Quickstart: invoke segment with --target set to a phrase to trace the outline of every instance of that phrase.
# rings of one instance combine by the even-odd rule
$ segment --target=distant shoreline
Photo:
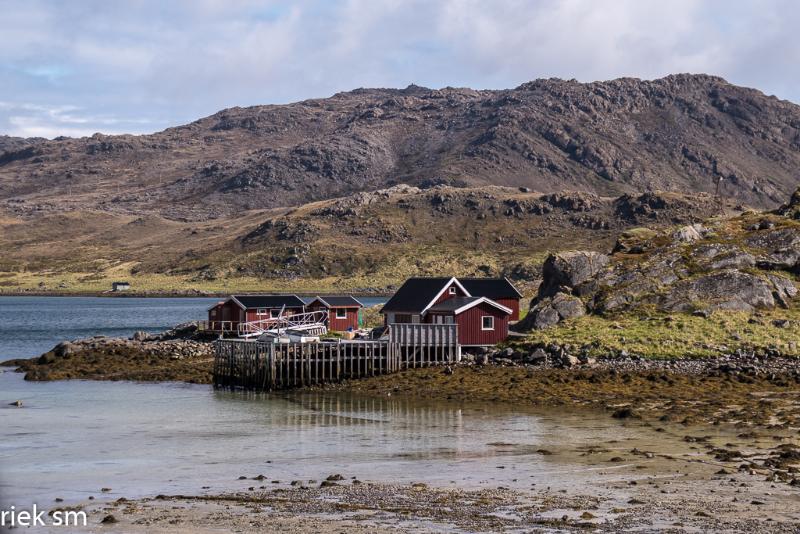
[[[232,294],[251,295],[265,294],[296,295],[302,297],[313,297],[321,294],[330,295],[351,295],[355,297],[389,297],[393,293],[381,292],[369,293],[345,292],[269,291],[256,292],[252,291],[234,291],[229,292],[211,293],[199,292],[195,293],[175,292],[133,292],[129,291],[121,292],[54,292],[42,291],[0,292],[0,298],[5,297],[97,297],[120,298],[226,298]]]

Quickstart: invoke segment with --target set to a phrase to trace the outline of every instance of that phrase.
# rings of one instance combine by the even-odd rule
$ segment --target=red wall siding
[[[344,331],[349,328],[356,329],[358,328],[358,308],[346,308],[347,317],[344,319],[336,319],[336,308],[334,308],[329,311],[328,328],[335,331]]]
[[[485,303],[481,303],[458,315],[455,319],[459,329],[459,340],[462,345],[493,345],[506,339],[508,335],[508,325],[509,315]],[[494,330],[490,331],[485,331],[481,329],[482,321],[481,316],[488,315],[495,317],[494,326]]]
[[[497,303],[509,308],[512,309],[512,313],[508,320],[513,321],[518,321],[520,316],[520,299],[516,298],[506,298],[502,299],[493,299]]]
[[[327,326],[329,330],[336,331],[345,331],[349,328],[356,329],[358,328],[358,320],[359,308],[346,308],[347,315],[347,319],[336,319],[336,308],[328,310],[323,305],[315,305],[311,307],[308,307],[308,311],[327,310],[329,313]]]
[[[244,311],[232,301],[228,301],[224,303],[216,305],[213,309],[209,310],[208,315],[208,319],[213,329],[220,329],[224,326],[225,329],[235,330],[238,324],[244,320]],[[217,314],[213,314],[214,310]],[[222,322],[226,322],[223,326]],[[231,324],[226,323],[231,322]]]

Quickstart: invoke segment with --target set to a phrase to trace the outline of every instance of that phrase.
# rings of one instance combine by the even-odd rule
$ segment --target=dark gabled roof
[[[350,308],[355,307],[363,307],[363,304],[352,296],[340,296],[318,296],[308,304],[310,304],[316,301],[320,301],[324,305],[328,307],[346,307]]]
[[[400,287],[382,309],[381,312],[389,311],[410,312],[421,313],[452,278],[439,277],[437,278],[410,278]]]
[[[491,299],[514,298],[522,298],[523,296],[511,283],[507,278],[457,278],[472,296],[484,296]]]
[[[301,308],[305,305],[303,301],[295,295],[235,295],[231,297],[247,309],[258,308],[278,308],[285,306],[288,308]]]
[[[432,306],[428,311],[435,312],[452,312],[464,306],[481,299],[481,297],[451,297]]]

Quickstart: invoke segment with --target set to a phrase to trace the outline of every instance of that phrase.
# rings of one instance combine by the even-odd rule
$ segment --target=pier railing
[[[461,348],[458,342],[456,325],[394,324],[389,327],[389,339],[301,343],[283,343],[233,339],[215,341],[214,386],[264,391],[293,388],[386,374],[413,367],[450,364],[459,361]]]

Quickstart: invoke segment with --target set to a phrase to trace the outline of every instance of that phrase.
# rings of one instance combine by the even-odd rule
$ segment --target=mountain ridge
[[[360,89],[289,104],[229,108],[190,123],[151,134],[62,138],[52,140],[0,138],[0,203],[16,216],[32,216],[44,212],[92,209],[113,213],[154,214],[176,220],[207,220],[247,210],[294,206],[405,183],[425,188],[437,185],[525,187],[547,193],[568,189],[613,196],[657,190],[716,193],[737,202],[772,208],[793,191],[800,177],[800,106],[708,75],[677,74],[650,81],[629,78],[587,83],[556,79],[533,80],[512,89],[476,90],[465,88],[430,89],[414,85],[401,89]]]

